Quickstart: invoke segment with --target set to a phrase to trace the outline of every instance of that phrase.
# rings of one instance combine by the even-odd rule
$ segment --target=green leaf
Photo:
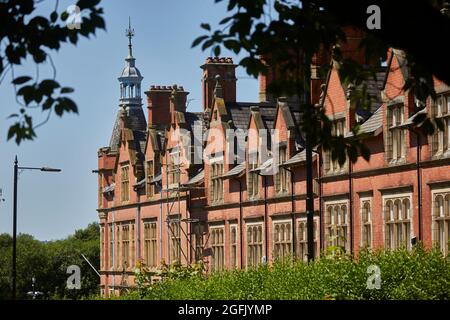
[[[208,31],[211,31],[211,29],[210,25],[206,23],[203,23],[199,26],[202,26],[200,27]]]
[[[61,90],[61,94],[70,93],[74,92],[74,89],[70,87],[63,87]]]
[[[192,44],[191,47],[191,48],[195,47],[200,44],[203,40],[207,39],[209,37],[206,35],[202,36],[201,36],[195,39]]]
[[[19,85],[24,83],[27,82],[32,79],[31,77],[27,76],[23,76],[15,78],[12,82],[12,84]]]
[[[68,19],[69,15],[70,14],[66,11],[64,11],[61,15],[61,19],[62,21],[66,21]]]
[[[220,46],[216,45],[218,46],[215,46],[214,51],[214,55],[217,57],[219,57],[221,52],[221,50]]]
[[[55,11],[53,11],[50,16],[50,19],[52,23],[56,22],[56,21],[58,17],[58,13]]]
[[[44,95],[49,96],[53,93],[55,89],[60,87],[59,83],[55,81],[50,79],[45,79],[47,80],[43,80],[39,85],[39,89],[38,90]]]

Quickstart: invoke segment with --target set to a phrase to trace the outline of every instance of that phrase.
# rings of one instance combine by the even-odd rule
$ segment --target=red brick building
[[[145,93],[147,100],[147,118],[141,103],[141,75],[135,64],[131,48],[120,80],[121,93],[118,114],[109,146],[99,149],[99,214],[101,229],[101,287],[104,295],[117,294],[123,289],[134,284],[133,270],[138,260],[150,267],[178,261],[184,264],[202,260],[209,271],[233,268],[244,268],[292,254],[303,260],[307,255],[305,206],[306,190],[303,141],[297,127],[301,116],[295,99],[280,98],[272,99],[265,89],[271,79],[260,78],[260,101],[252,103],[237,102],[235,68],[231,58],[208,58],[202,67],[203,112],[195,113],[186,110],[187,92],[180,86],[152,86]],[[350,105],[351,87],[344,86],[334,66],[326,79],[314,79],[312,99],[314,103],[324,104],[327,115],[334,121],[333,133],[351,138],[350,128],[358,122],[367,136],[366,143],[371,153],[370,162],[360,159],[356,163],[340,165],[319,149],[314,158],[315,202],[314,234],[316,253],[323,252],[332,247],[340,247],[347,252],[356,254],[361,247],[394,249],[403,246],[410,248],[415,241],[421,241],[428,247],[437,244],[444,254],[449,253],[450,204],[450,86],[436,80],[437,101],[427,101],[425,108],[416,102],[411,92],[401,90],[408,73],[407,61],[401,51],[389,50],[387,66],[381,67],[375,78],[364,82],[371,97],[371,111],[364,111]],[[443,118],[445,129],[430,137],[424,136],[414,130],[412,119],[420,112]],[[274,128],[278,138],[272,141],[264,136]]]

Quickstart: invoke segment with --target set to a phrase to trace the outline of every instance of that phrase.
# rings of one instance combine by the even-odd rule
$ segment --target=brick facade
[[[99,214],[102,231],[101,266],[101,285],[106,295],[119,292],[122,288],[134,285],[133,268],[139,260],[154,268],[162,262],[171,263],[177,260],[184,264],[202,259],[209,271],[236,267],[241,268],[295,253],[298,258],[305,259],[306,221],[305,208],[306,188],[303,143],[297,127],[300,117],[295,100],[283,99],[269,102],[265,95],[268,79],[260,78],[262,101],[249,104],[236,102],[235,64],[228,58],[208,58],[203,66],[203,113],[186,112],[186,92],[180,87],[153,86],[146,92],[148,109],[147,130],[133,126],[132,115],[125,110],[119,112],[115,133],[119,142],[117,149],[111,146],[99,149]],[[402,52],[390,49],[387,67],[381,68],[377,79],[367,84],[374,94],[370,114],[361,114],[349,104],[348,91],[341,82],[335,67],[330,72],[321,95],[328,117],[343,124],[339,133],[349,137],[350,128],[357,120],[368,135],[366,142],[371,154],[369,163],[361,158],[355,163],[336,168],[325,152],[314,156],[315,224],[316,251],[326,251],[329,246],[338,246],[356,255],[362,246],[374,248],[409,247],[417,239],[430,248],[439,238],[449,240],[450,172],[450,129],[444,132],[447,141],[437,154],[431,149],[432,137],[421,136],[410,126],[412,117],[418,112],[412,93],[402,91],[407,70]],[[270,145],[269,152],[260,148],[262,138],[260,129],[278,129],[279,143]],[[277,174],[263,174],[265,163],[276,168],[278,154],[282,160]],[[245,139],[227,136],[228,129],[248,131]],[[436,80],[436,90],[445,96],[450,87]],[[246,157],[230,155],[230,141]],[[450,97],[445,102],[443,119],[450,115]],[[199,138],[200,131],[200,147],[182,147]],[[439,215],[441,208],[436,199],[441,194],[443,215]],[[426,112],[431,112],[432,101],[426,101]],[[448,243],[440,246],[444,252],[448,253]],[[257,161],[253,166],[250,160],[256,154]],[[315,94],[313,103],[319,103],[319,95]],[[195,156],[205,161],[196,163]],[[205,151],[203,159],[201,152],[202,145]]]

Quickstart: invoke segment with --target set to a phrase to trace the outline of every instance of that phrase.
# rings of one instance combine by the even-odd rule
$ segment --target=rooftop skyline
[[[90,171],[97,167],[96,151],[101,147],[108,145],[119,103],[120,93],[118,78],[125,64],[124,60],[128,52],[128,40],[125,35],[129,16],[135,32],[133,39],[133,55],[143,77],[142,88],[145,92],[151,85],[180,85],[190,92],[188,111],[201,111],[201,65],[210,54],[197,48],[191,49],[191,42],[205,31],[200,28],[200,23],[209,22],[214,26],[224,15],[226,11],[224,4],[216,4],[212,1],[164,1],[156,0],[145,2],[136,0],[124,2],[102,2],[107,31],[98,33],[95,38],[81,40],[77,47],[66,43],[59,52],[53,52],[52,57],[57,69],[56,81],[76,89],[71,96],[79,106],[79,115],[66,115],[61,119],[53,115],[48,123],[37,130],[38,137],[32,142],[25,141],[18,147],[13,140],[6,142],[6,135],[10,122],[6,118],[17,110],[13,87],[8,76],[0,87],[0,117],[4,120],[0,130],[0,164],[0,185],[6,202],[0,202],[0,233],[11,233],[12,227],[13,156],[18,156],[20,166],[48,166],[62,168],[63,172],[54,174],[25,171],[19,175],[18,202],[18,232],[31,234],[40,240],[49,240],[62,238],[98,219],[97,214],[97,176]],[[238,83],[237,94],[238,101],[258,101],[257,80],[249,78],[242,68],[237,68]],[[35,65],[30,62],[15,70],[16,76],[26,73],[35,74]],[[39,14],[49,15],[53,8],[53,4],[44,2],[39,5]],[[40,79],[51,77],[51,67],[40,69]],[[61,1],[59,7],[60,12],[71,5],[72,1]],[[230,52],[224,52],[223,55],[232,57],[236,64],[240,58]],[[36,123],[45,118],[35,112]],[[145,96],[143,108],[146,115]]]

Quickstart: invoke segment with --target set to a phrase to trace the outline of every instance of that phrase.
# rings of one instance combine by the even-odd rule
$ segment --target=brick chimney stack
[[[185,91],[184,90],[182,86],[172,85],[172,90],[170,96],[170,107],[169,107],[171,118],[172,123],[174,123],[175,117],[175,112],[186,112],[186,108],[187,96],[190,93]]]
[[[233,63],[232,58],[216,57],[208,57],[205,63],[200,67],[203,69],[202,86],[203,100],[202,102],[204,111],[210,110],[212,106],[217,79],[216,76],[220,76],[219,80],[223,91],[223,98],[225,102],[236,102],[236,83],[237,79],[235,75],[235,68],[238,66]]]
[[[159,86],[151,85],[150,90],[145,92],[147,96],[148,120],[148,126],[163,127],[169,125],[171,120],[170,111],[170,102],[172,91],[173,90],[172,86]]]

